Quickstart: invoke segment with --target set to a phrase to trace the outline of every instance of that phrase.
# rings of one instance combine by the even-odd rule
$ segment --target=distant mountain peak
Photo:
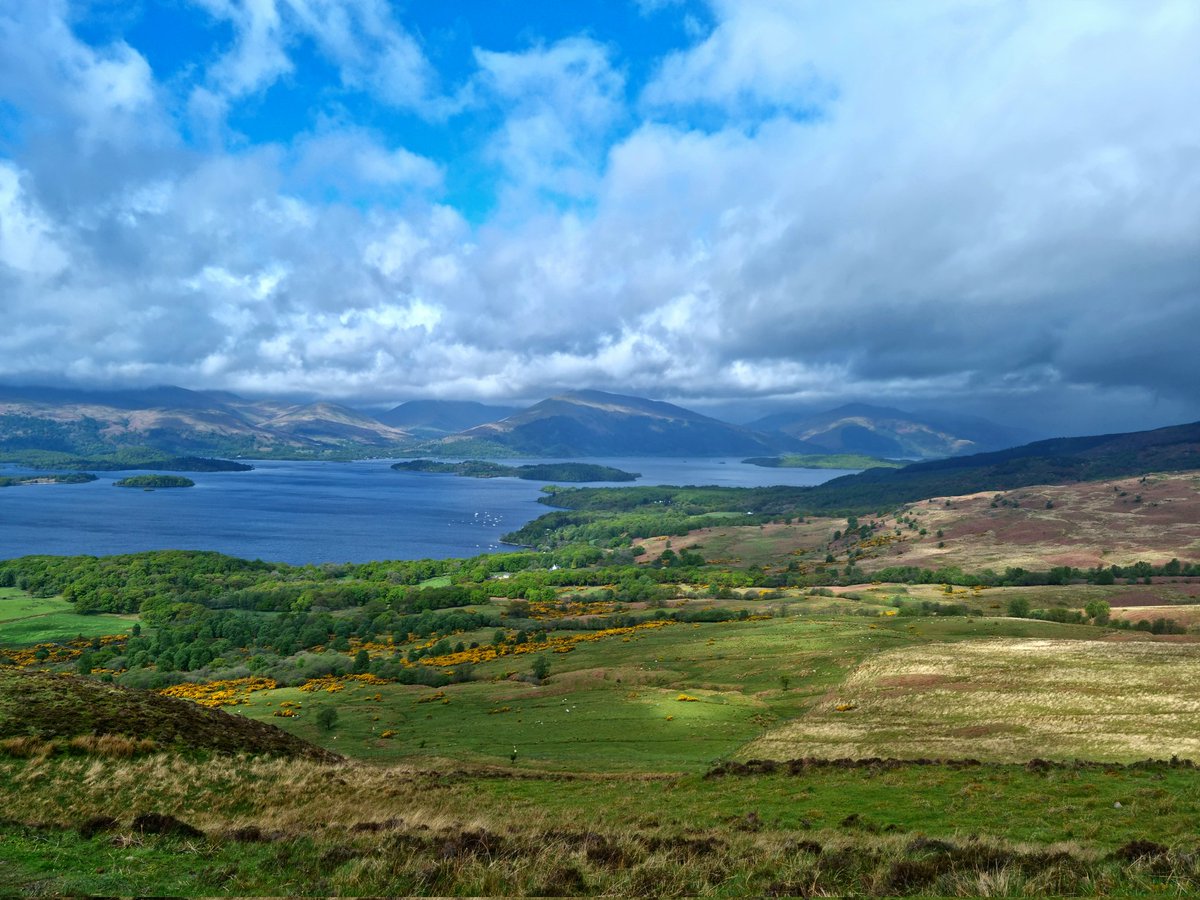
[[[758,455],[806,449],[802,443],[786,436],[769,437],[666,402],[594,390],[580,390],[560,393],[500,420],[482,424],[443,439],[441,452],[452,453],[456,446],[467,448],[482,444],[500,451],[521,455],[549,457],[651,455],[674,456],[735,456]]]
[[[894,408],[857,402],[847,404],[819,413],[779,413],[754,421],[748,426],[764,431],[777,431],[822,448],[825,452],[850,452],[892,457],[925,459],[955,456],[1013,446],[1029,438],[1024,433],[979,419],[914,413]]]

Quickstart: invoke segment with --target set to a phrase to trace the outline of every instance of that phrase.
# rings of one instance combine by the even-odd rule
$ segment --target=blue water
[[[0,489],[0,559],[32,554],[103,555],[158,549],[204,549],[242,557],[298,564],[469,556],[506,549],[499,538],[551,509],[536,502],[543,483],[510,478],[478,479],[390,470],[391,459],[347,463],[254,461],[254,471],[238,473],[186,473],[197,485],[188,489],[162,490],[113,489],[113,481],[134,473],[100,473],[97,482],[79,485],[30,485]],[[847,472],[839,470],[771,469],[742,464],[739,459],[714,459],[609,458],[592,461],[643,474],[636,484],[672,484],[748,486],[817,484]],[[2,465],[0,472],[14,474],[28,470]]]

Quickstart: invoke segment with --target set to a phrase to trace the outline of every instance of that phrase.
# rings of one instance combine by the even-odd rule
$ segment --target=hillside
[[[436,437],[459,432],[506,418],[519,412],[520,407],[492,406],[472,401],[415,400],[404,403],[376,416],[377,420],[388,426],[401,429],[421,437]]]
[[[1140,432],[1045,440],[1001,451],[913,464],[897,470],[873,469],[831,480],[810,490],[805,502],[813,509],[885,508],[930,497],[968,494],[982,491],[1011,489],[1035,485],[1050,485],[1200,468],[1200,422]]]
[[[777,413],[752,422],[747,427],[766,432],[780,432],[818,447],[827,452],[854,453],[895,458],[926,459],[954,456],[1004,448],[1023,442],[1020,432],[980,419],[922,415],[891,408],[860,404],[850,404],[818,414]]]
[[[109,735],[153,742],[157,747],[189,751],[266,754],[331,761],[337,757],[274,726],[148,691],[134,690],[86,678],[0,667],[0,739],[29,737],[47,741],[62,741],[80,737]]]
[[[505,541],[528,546],[551,547],[577,540],[612,540],[624,535],[635,537],[684,533],[721,524],[721,519],[732,514],[759,517],[764,521],[788,516],[878,514],[918,501],[1047,485],[1063,485],[1107,479],[1140,478],[1145,474],[1200,470],[1200,423],[1144,432],[1048,440],[993,453],[913,464],[900,469],[876,468],[834,479],[814,487],[784,486],[751,488],[717,487],[640,486],[613,488],[572,487],[555,489],[539,498],[539,502],[559,508],[504,536]],[[745,524],[766,524],[755,518]]]
[[[773,437],[714,419],[669,403],[595,391],[577,391],[555,396],[502,420],[474,427],[442,440],[438,448],[446,455],[470,449],[477,456],[481,446],[517,455],[540,456],[726,456],[774,453],[782,451],[806,449],[802,443],[783,435]]]
[[[324,452],[352,447],[388,449],[411,440],[409,434],[353,410],[332,403],[296,404],[277,401],[253,401],[223,392],[197,392],[171,386],[141,390],[95,392],[61,389],[0,386],[0,452],[14,454],[50,451],[81,456],[97,456],[133,450],[182,455],[210,453],[220,455]]]

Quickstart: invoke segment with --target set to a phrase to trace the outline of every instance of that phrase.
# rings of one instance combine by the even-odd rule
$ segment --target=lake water
[[[0,560],[29,554],[106,555],[156,549],[199,549],[293,564],[471,556],[506,549],[499,538],[552,509],[537,502],[543,483],[512,478],[481,479],[390,470],[391,459],[347,463],[254,461],[254,471],[237,473],[186,473],[197,485],[190,489],[162,490],[113,489],[113,481],[134,473],[98,473],[99,481],[78,485],[27,485],[0,489]],[[781,484],[810,486],[847,473],[842,470],[771,469],[744,464],[737,459],[610,458],[572,461],[595,462],[643,474],[636,484],[759,486]],[[28,470],[0,465],[0,474],[19,474]]]

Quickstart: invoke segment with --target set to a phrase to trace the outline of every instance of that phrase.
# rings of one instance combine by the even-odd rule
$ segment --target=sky
[[[1200,13],[1195,0],[855,0],[407,0],[0,0],[0,382],[108,387],[168,385],[376,405],[423,397],[527,403],[564,390],[590,387],[664,399],[735,418],[782,408],[818,409],[853,401],[969,413],[1056,434],[1125,430],[1200,419]]]

